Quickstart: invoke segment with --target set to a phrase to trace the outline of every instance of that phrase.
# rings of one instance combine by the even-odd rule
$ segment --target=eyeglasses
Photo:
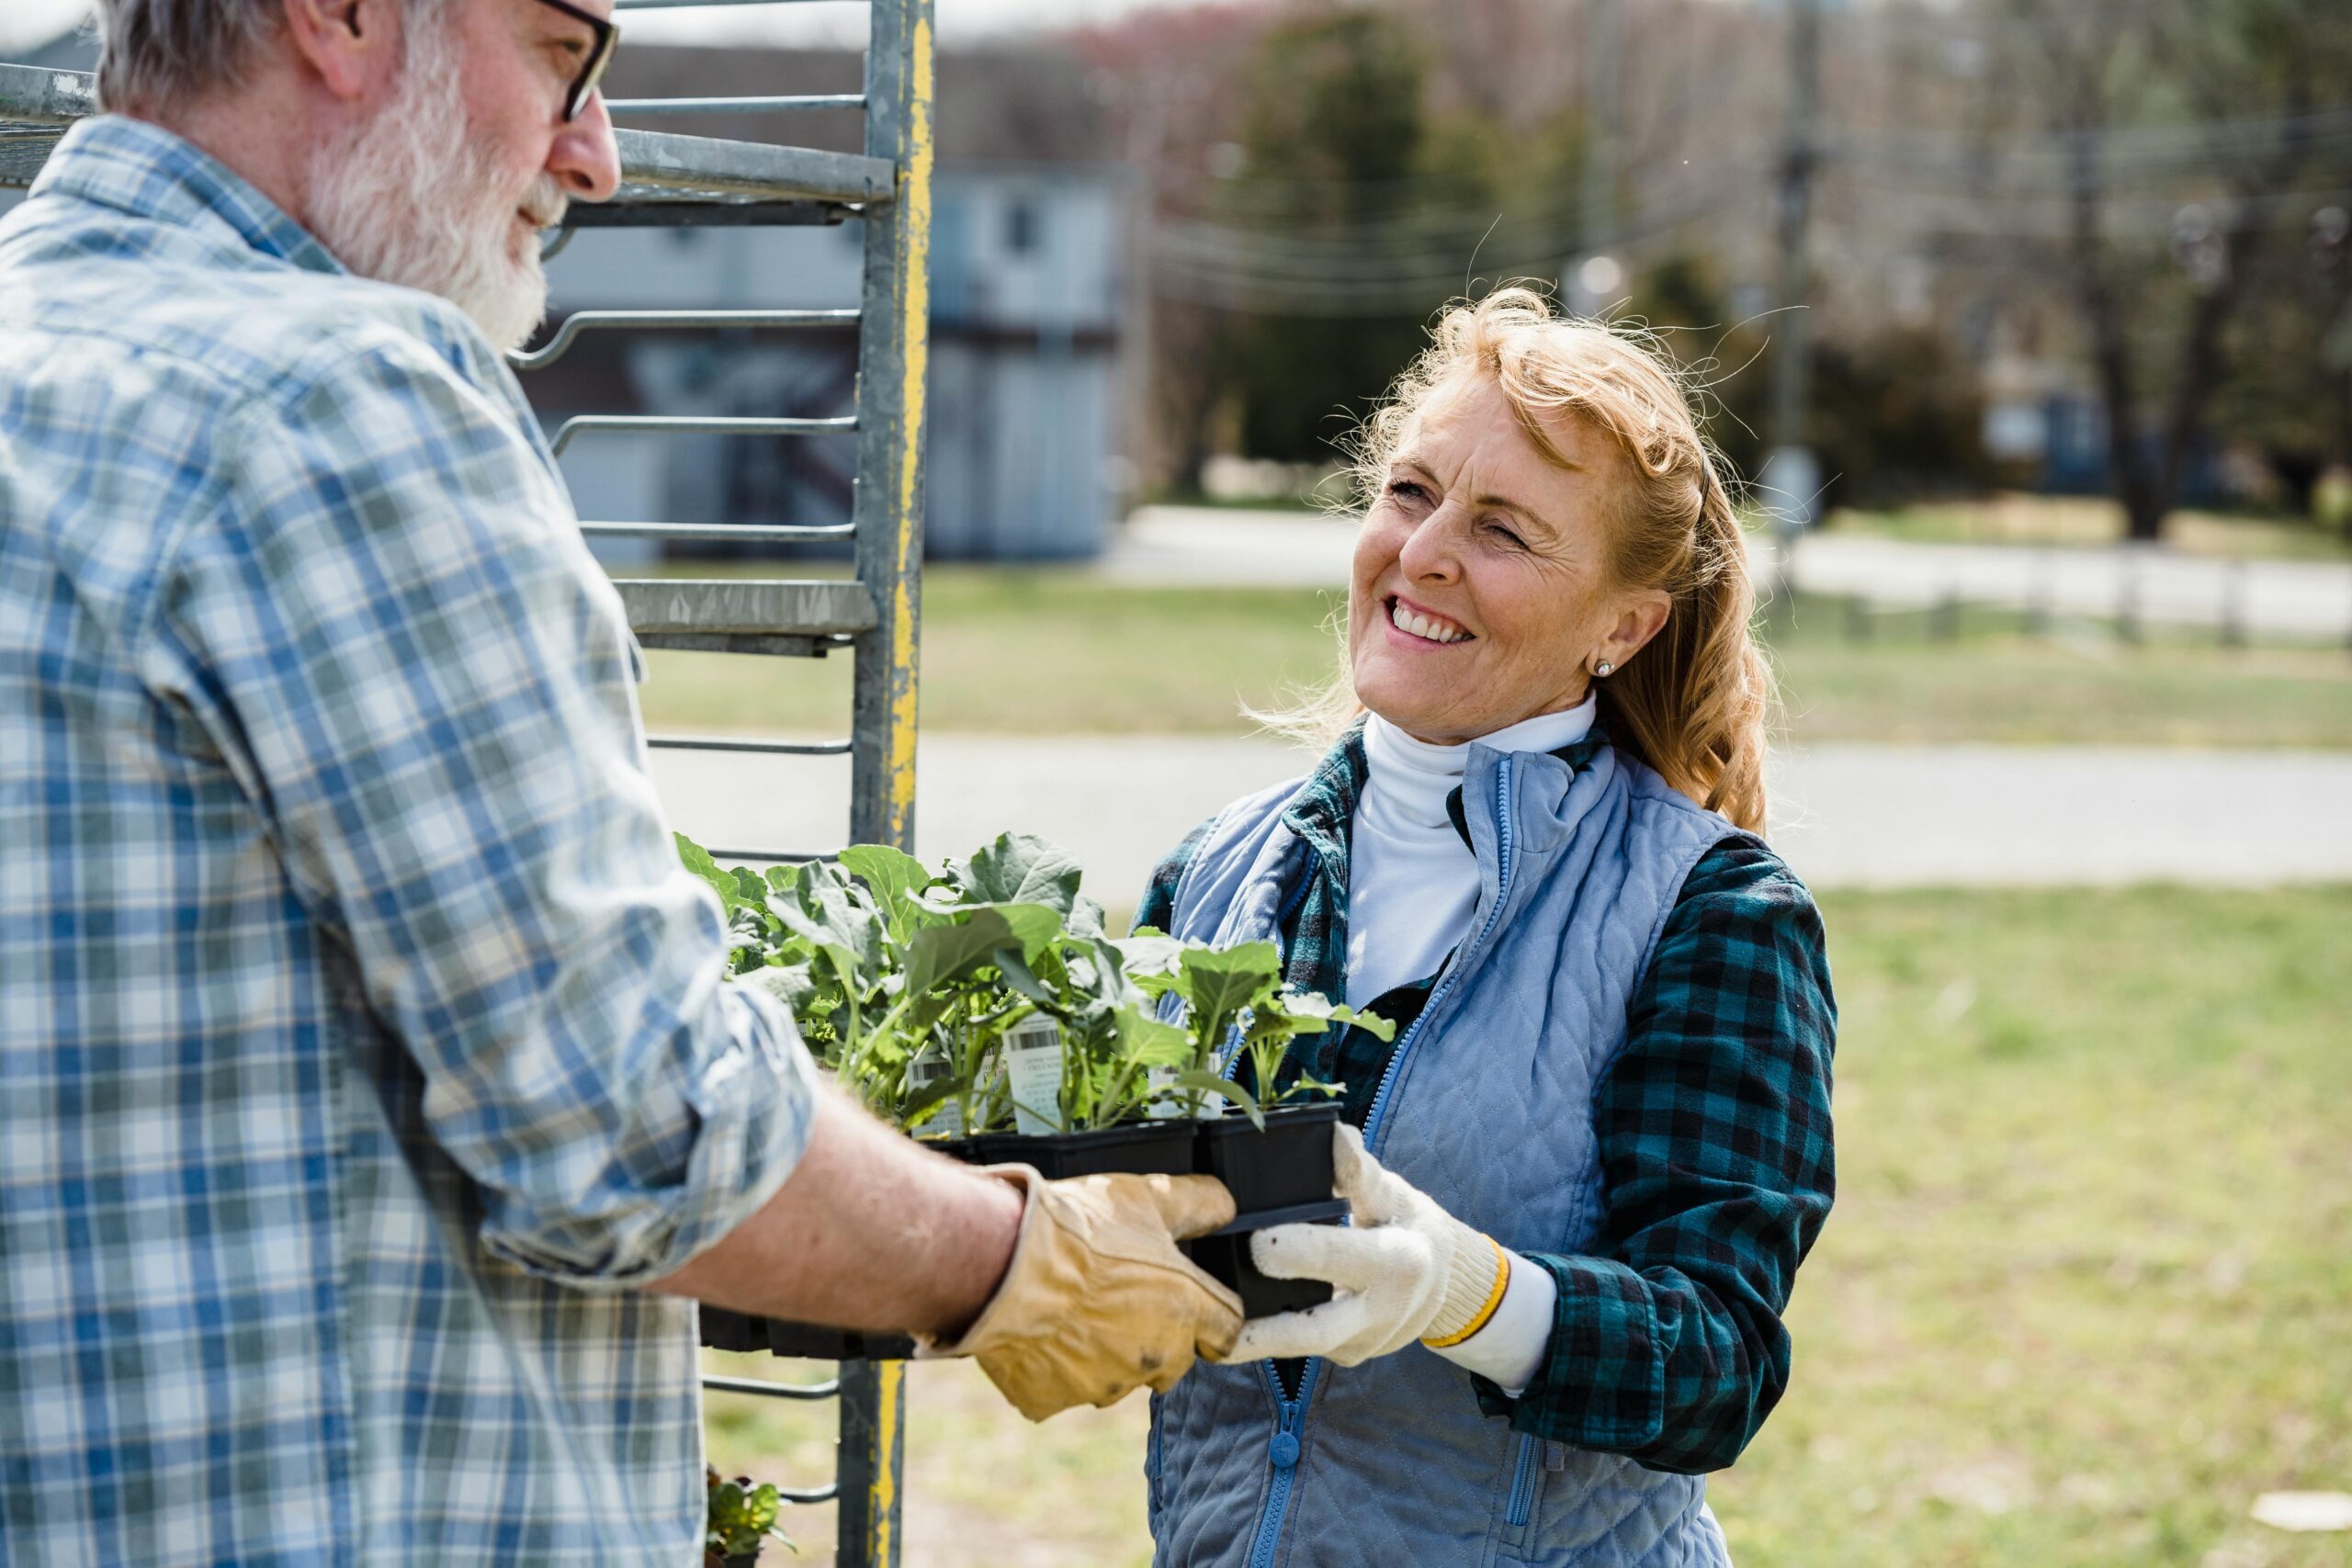
[[[567,124],[576,119],[598,87],[616,53],[620,31],[614,22],[601,18],[564,0],[539,0],[540,4],[588,26],[594,33],[594,41],[575,79],[568,88],[562,118]]]

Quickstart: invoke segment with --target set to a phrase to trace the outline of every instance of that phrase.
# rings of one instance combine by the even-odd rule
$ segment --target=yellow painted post
[[[928,368],[929,284],[933,148],[933,0],[873,0],[866,80],[868,155],[890,160],[897,169],[895,199],[865,213],[865,270],[858,382],[858,486],[854,509],[857,573],[875,597],[878,624],[855,645],[851,839],[913,851],[924,482],[923,438]],[[905,1363],[860,1361],[842,1367],[837,1561],[842,1568],[898,1568],[901,1543]]]

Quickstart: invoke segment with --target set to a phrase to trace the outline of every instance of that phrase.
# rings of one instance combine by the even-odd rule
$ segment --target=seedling
[[[853,845],[837,862],[752,871],[718,866],[699,846],[679,835],[681,862],[716,891],[727,913],[732,973],[760,981],[786,1000],[820,1059],[860,1102],[910,1132],[962,1137],[1015,1124],[1023,1132],[1073,1133],[1171,1112],[1198,1117],[1211,1100],[1229,1100],[1262,1127],[1264,1108],[1295,1094],[1336,1093],[1336,1087],[1306,1081],[1270,1093],[1290,1043],[1299,1035],[1355,1021],[1388,1036],[1387,1024],[1282,986],[1279,954],[1270,942],[1219,949],[1143,931],[1122,942],[1106,937],[1100,907],[1079,892],[1082,871],[1068,852],[1035,836],[1005,834],[969,857],[933,868],[886,845]],[[1008,1048],[1019,1041],[1058,1040],[1058,1051]],[[1250,1088],[1227,1075],[1244,1058],[1251,1064]]]
[[[715,1470],[707,1466],[706,1563],[722,1565],[756,1558],[767,1540],[774,1537],[797,1553],[797,1547],[778,1526],[783,1497],[774,1483],[753,1484],[747,1476],[723,1481]]]

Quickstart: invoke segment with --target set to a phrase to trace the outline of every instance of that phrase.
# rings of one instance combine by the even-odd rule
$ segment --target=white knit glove
[[[1321,1357],[1347,1366],[1391,1353],[1419,1339],[1437,1349],[1458,1345],[1486,1325],[1502,1298],[1509,1280],[1508,1254],[1494,1240],[1453,1218],[1432,1200],[1380,1166],[1366,1150],[1356,1128],[1342,1124],[1335,1130],[1335,1190],[1351,1204],[1353,1225],[1289,1224],[1254,1233],[1251,1250],[1259,1269],[1273,1279],[1322,1279],[1336,1287],[1333,1301],[1315,1307],[1250,1321],[1223,1361]]]

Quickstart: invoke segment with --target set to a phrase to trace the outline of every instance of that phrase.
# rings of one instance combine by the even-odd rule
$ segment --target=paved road
[[[1824,745],[1785,754],[1778,763],[1775,840],[1802,874],[1817,886],[2053,885],[2166,880],[2226,886],[2352,878],[2352,753],[2106,749]],[[1302,770],[1301,754],[1273,741],[1114,736],[1011,739],[944,734],[929,737],[920,750],[919,846],[925,857],[964,852],[1008,828],[1041,832],[1073,849],[1089,868],[1088,889],[1110,905],[1131,905],[1159,855],[1217,805]],[[820,849],[839,844],[847,824],[847,761],[837,759],[779,759],[666,752],[656,754],[657,778],[674,823],[705,842],[728,848]]]
[[[2337,640],[2352,632],[2352,563],[2238,562],[2176,555],[2161,549],[2033,548],[1995,546],[1916,544],[1822,533],[1805,537],[1796,553],[1795,576],[1800,589],[1828,594],[1858,595],[1887,604],[1925,605],[1952,594],[1973,603],[2042,607],[2057,615],[2110,617],[2131,611],[2148,623],[2219,626],[2233,618],[2247,629],[2276,636]],[[1099,567],[1105,576],[1131,582],[1227,585],[1345,586],[1353,531],[1345,522],[1299,513],[1146,506],[1119,529]]]

